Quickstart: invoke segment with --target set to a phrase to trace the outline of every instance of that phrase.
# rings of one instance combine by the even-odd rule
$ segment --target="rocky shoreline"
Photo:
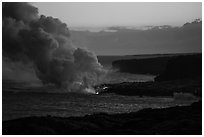
[[[109,93],[113,93],[121,95],[132,96],[149,96],[153,97],[162,96],[172,96],[176,93],[189,93],[195,96],[200,97],[202,96],[202,80],[200,79],[185,79],[181,80],[164,81],[154,82],[126,82],[115,84],[106,84],[100,85],[94,88],[97,90],[102,94]]]
[[[176,93],[189,93],[193,95],[201,97],[202,95],[202,54],[196,54],[192,55],[183,55],[171,57],[162,57],[147,59],[120,60],[113,62],[113,67],[118,66],[119,70],[123,72],[123,68],[129,68],[124,72],[132,73],[132,72],[141,74],[140,70],[145,71],[145,73],[157,74],[153,82],[126,82],[115,84],[108,84],[100,85],[95,88],[102,88],[107,87],[100,93],[114,93],[124,95],[135,96],[172,96]],[[155,73],[152,72],[155,71]]]

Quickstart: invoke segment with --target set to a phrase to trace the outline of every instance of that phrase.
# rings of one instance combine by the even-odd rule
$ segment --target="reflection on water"
[[[2,107],[3,120],[13,119],[21,117],[34,116],[43,116],[47,115],[67,117],[70,116],[82,116],[87,114],[91,114],[100,112],[113,113],[123,113],[137,111],[144,108],[159,108],[172,106],[179,105],[188,105],[197,100],[196,98],[191,100],[176,99],[168,97],[148,97],[126,96],[118,95],[110,93],[104,94],[88,94],[66,93],[60,93],[64,91],[52,87],[40,86],[33,86],[33,84],[19,83],[8,81],[3,81],[2,86],[3,93],[2,96]],[[142,75],[113,72],[105,79],[104,83],[117,83],[127,81],[152,81],[155,76],[147,75]]]
[[[149,107],[154,108],[159,108],[172,106],[179,105],[187,105],[191,104],[194,100],[189,101],[185,100],[174,100],[173,98],[163,97],[146,97],[124,96],[112,94],[90,95],[83,94],[69,93],[30,93],[20,92],[16,93],[8,92],[3,92],[3,120],[13,119],[21,117],[32,116],[43,116],[47,115],[67,117],[70,116],[82,116],[87,114],[91,114],[99,112],[116,113],[121,113],[137,111],[141,109]]]
[[[124,73],[118,72],[116,71],[113,71],[109,72],[103,80],[102,83],[115,83],[130,82],[141,82],[154,81],[155,76],[153,75],[136,74]]]

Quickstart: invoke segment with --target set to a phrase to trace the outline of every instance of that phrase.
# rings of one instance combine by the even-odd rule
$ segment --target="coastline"
[[[161,135],[180,134],[178,135],[202,134],[202,101],[197,102],[189,106],[178,106],[167,108],[157,109],[153,109],[149,108],[141,110],[137,112],[126,113],[120,114],[113,114],[99,113],[85,116],[81,117],[70,117],[66,118],[49,116],[43,117],[30,117],[13,120],[4,121],[2,124],[2,131],[3,135],[21,134],[28,135],[41,135],[45,134],[49,135],[60,134],[80,135],[84,134],[89,135],[106,135],[110,134],[121,135],[141,134],[139,135],[148,134],[157,134]]]

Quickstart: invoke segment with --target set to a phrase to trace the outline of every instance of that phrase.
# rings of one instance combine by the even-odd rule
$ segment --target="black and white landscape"
[[[202,135],[202,129],[202,9],[202,2],[180,3],[140,3],[136,2],[130,3],[113,2],[109,3],[80,3],[69,2],[65,3],[59,2],[55,3],[47,2],[36,3],[14,2],[2,2],[2,135],[9,135]]]

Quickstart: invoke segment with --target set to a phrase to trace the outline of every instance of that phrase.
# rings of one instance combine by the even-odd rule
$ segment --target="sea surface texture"
[[[60,89],[53,89],[49,87],[39,87],[32,85],[27,85],[24,83],[17,83],[9,81],[3,81],[2,107],[3,121],[13,119],[24,117],[33,116],[44,116],[48,115],[55,116],[67,117],[72,116],[83,116],[89,114],[97,113],[101,112],[110,113],[123,113],[134,112],[140,110],[144,108],[161,108],[179,105],[188,105],[197,100],[196,98],[191,100],[181,99],[176,99],[173,97],[152,97],[124,96],[111,93],[99,94],[87,94],[64,92],[66,93],[60,92]],[[145,75],[142,79],[140,76],[140,82],[141,79],[148,81],[150,77]],[[122,75],[124,79],[124,74]],[[133,79],[132,77],[129,79]]]

